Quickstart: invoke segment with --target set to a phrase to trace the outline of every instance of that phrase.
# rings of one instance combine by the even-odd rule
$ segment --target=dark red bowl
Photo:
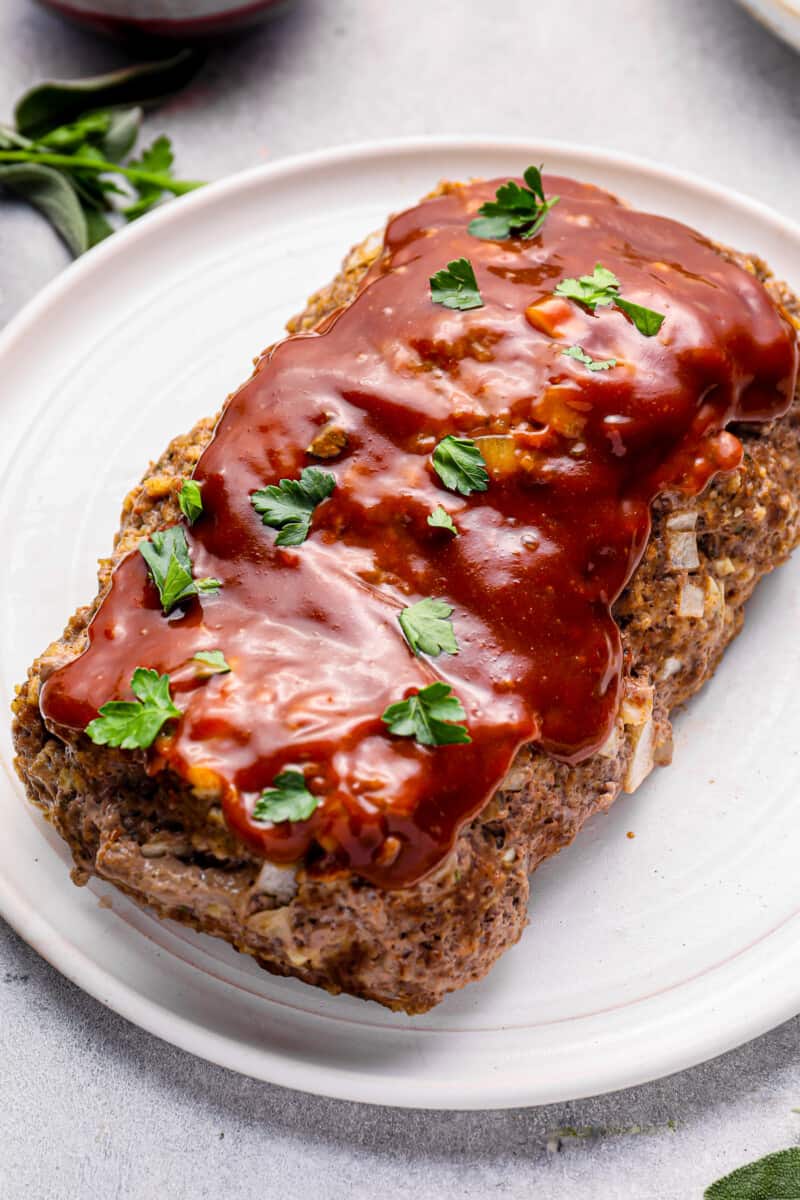
[[[104,33],[127,36],[155,36],[161,38],[174,38],[184,41],[246,27],[278,13],[290,4],[292,0],[39,0],[40,3],[71,21]]]

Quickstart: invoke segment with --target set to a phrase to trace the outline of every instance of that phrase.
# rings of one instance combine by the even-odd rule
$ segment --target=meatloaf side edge
[[[529,875],[540,862],[569,844],[590,815],[607,809],[622,791],[634,791],[652,768],[671,758],[670,712],[710,678],[726,646],[742,627],[745,603],[759,579],[785,559],[800,539],[800,394],[785,417],[768,425],[736,428],[746,450],[740,470],[718,477],[697,500],[665,495],[654,507],[652,535],[642,563],[614,611],[625,644],[624,699],[614,732],[602,750],[577,766],[564,765],[529,747],[523,748],[494,798],[460,834],[451,853],[434,873],[412,887],[385,892],[357,878],[316,880],[298,871],[263,863],[228,831],[214,797],[204,796],[167,771],[148,777],[143,753],[94,746],[84,734],[52,733],[45,727],[38,706],[39,687],[54,669],[83,651],[89,622],[108,585],[112,566],[154,530],[179,520],[178,492],[212,435],[214,420],[201,420],[189,434],[176,439],[126,498],[112,556],[100,562],[98,597],[73,615],[62,636],[34,662],[13,703],[17,769],[29,796],[71,848],[76,884],[98,875],[155,912],[224,939],[277,975],[290,975],[334,993],[344,991],[411,1014],[425,1012],[453,990],[484,976],[502,952],[518,940],[528,920]],[[349,254],[337,279],[314,295],[289,330],[310,329],[351,298],[382,246],[374,234]],[[800,302],[757,260],[719,250],[761,278],[800,328]]]

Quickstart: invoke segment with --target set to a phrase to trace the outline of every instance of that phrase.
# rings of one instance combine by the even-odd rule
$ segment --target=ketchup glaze
[[[679,223],[630,209],[596,187],[550,176],[544,186],[561,197],[533,240],[483,241],[468,234],[468,224],[501,181],[458,185],[392,219],[383,251],[354,298],[314,332],[287,338],[262,356],[250,380],[232,398],[194,472],[205,512],[186,533],[196,575],[222,580],[218,595],[195,597],[167,617],[138,551],[121,560],[89,629],[89,648],[50,677],[42,690],[41,710],[50,728],[83,729],[107,700],[131,698],[129,682],[137,665],[171,674],[173,700],[184,713],[148,753],[151,771],[170,769],[194,786],[220,794],[228,826],[265,857],[281,864],[301,860],[318,876],[349,870],[382,887],[408,886],[442,861],[460,828],[486,804],[524,742],[572,764],[592,754],[610,734],[620,700],[621,640],[610,610],[640,561],[650,532],[650,503],[666,489],[699,494],[715,473],[738,466],[742,446],[724,427],[732,420],[765,421],[785,413],[794,392],[798,353],[794,329],[757,279],[725,259],[700,235]],[[280,548],[251,505],[251,494],[316,464],[337,478],[333,495],[314,510],[310,535],[301,546]],[[380,718],[387,707],[439,679],[449,684],[465,708],[471,744],[429,747],[392,735]],[[616,307],[587,308],[553,294],[560,279],[591,273],[597,262],[617,274],[622,297],[666,315],[658,335],[646,338]],[[451,604],[459,654],[415,658],[397,622],[401,609],[429,596]],[[489,489],[463,498],[445,489],[432,468],[431,452],[448,433],[476,440],[490,471]],[[260,792],[284,769],[298,770],[321,803],[307,821],[264,825],[251,817]],[[460,256],[472,261],[484,307],[459,312],[431,303],[429,276]],[[190,666],[195,652],[220,648],[232,671],[200,680]],[[594,371],[562,352],[571,344],[616,367]],[[426,524],[438,504],[450,512],[459,536]],[[336,456],[316,459],[307,448],[327,444]]]

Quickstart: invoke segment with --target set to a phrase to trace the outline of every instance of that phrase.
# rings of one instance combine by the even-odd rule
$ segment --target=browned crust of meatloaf
[[[530,748],[523,749],[493,801],[461,833],[451,854],[434,874],[410,888],[384,892],[356,878],[321,881],[266,866],[228,832],[213,799],[193,790],[169,773],[147,778],[142,754],[96,747],[83,735],[56,737],[45,728],[38,707],[39,685],[55,667],[84,649],[87,625],[105,589],[113,564],[152,530],[178,520],[177,491],[211,437],[214,421],[200,421],[188,435],[176,439],[125,500],[113,556],[100,564],[98,599],[72,616],[64,634],[33,665],[14,702],[17,768],[30,796],[72,848],[77,883],[95,873],[157,912],[225,939],[275,973],[293,976],[333,992],[346,991],[413,1014],[427,1010],[451,991],[483,976],[503,951],[517,941],[527,921],[530,871],[571,841],[588,817],[609,807],[622,790],[634,790],[648,765],[670,761],[670,709],[686,700],[712,674],[726,645],[741,629],[744,605],[759,578],[786,558],[799,539],[800,457],[798,397],[789,416],[768,425],[738,430],[746,448],[742,469],[716,480],[697,501],[667,496],[655,505],[653,533],[643,561],[615,611],[625,644],[625,699],[614,735],[603,750],[577,766],[563,765]],[[374,236],[352,251],[334,282],[313,296],[290,330],[312,328],[352,296],[381,245]],[[693,570],[674,568],[669,518],[686,511],[696,514],[699,565]],[[798,323],[800,302],[756,259],[736,258],[759,277]]]

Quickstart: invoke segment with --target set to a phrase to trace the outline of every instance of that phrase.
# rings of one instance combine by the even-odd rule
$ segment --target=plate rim
[[[384,1078],[363,1070],[313,1066],[263,1044],[257,1071],[245,1061],[246,1049],[233,1036],[202,1026],[161,1004],[117,978],[49,924],[1,873],[0,912],[16,932],[61,974],[104,1005],[151,1034],[219,1066],[289,1088],[323,1096],[392,1107],[457,1110],[509,1108],[596,1095],[636,1085],[694,1066],[755,1038],[799,1012],[800,996],[773,998],[772,1003],[728,1023],[726,1037],[706,1035],[701,1046],[696,1037],[671,1054],[671,1065],[637,1072],[636,1067],[605,1069],[602,1081],[587,1075],[587,1086],[544,1101],[534,1085],[526,1088],[505,1079],[482,1079],[480,1089],[465,1091],[455,1104],[451,1088],[444,1079],[438,1089],[423,1080],[405,1084],[405,1094],[386,1095]],[[167,204],[97,246],[66,267],[13,317],[0,335],[1,362],[66,294],[158,230],[228,196],[296,174],[380,156],[400,158],[439,151],[447,152],[556,153],[581,159],[587,166],[627,170],[690,191],[708,202],[721,201],[757,218],[800,247],[800,224],[764,203],[731,188],[636,155],[557,139],[499,138],[490,134],[464,134],[362,141],[293,155],[237,172],[184,197],[179,205]],[[16,789],[16,783],[4,762],[5,784]]]

